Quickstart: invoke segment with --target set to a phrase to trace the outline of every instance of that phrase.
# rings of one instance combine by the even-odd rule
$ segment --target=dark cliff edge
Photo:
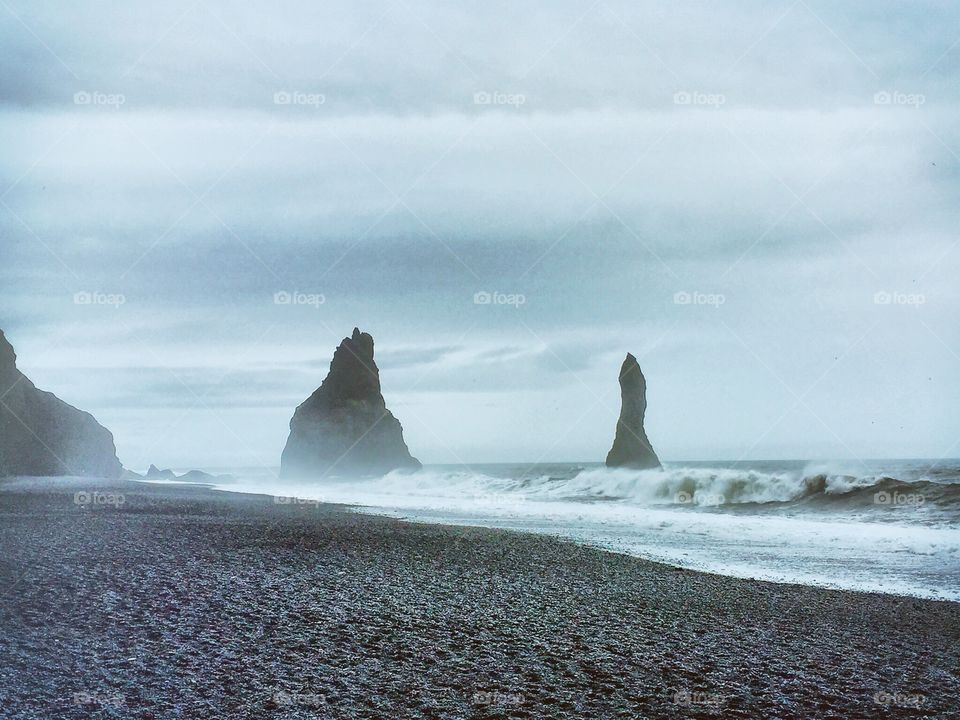
[[[91,415],[68,404],[51,393],[37,389],[32,382],[17,369],[15,351],[0,329],[0,477],[20,475],[45,476],[69,475],[114,478],[120,477],[123,468],[117,457],[113,435]]]

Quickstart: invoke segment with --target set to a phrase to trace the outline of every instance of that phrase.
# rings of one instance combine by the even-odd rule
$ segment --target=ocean
[[[274,495],[277,502],[327,502],[348,504],[360,510],[415,521],[503,528],[554,535],[592,546],[693,569],[739,577],[960,601],[960,460],[913,460],[809,462],[801,461],[672,462],[657,470],[634,471],[587,463],[434,465],[415,473],[393,472],[382,477],[291,482],[277,480],[277,469],[221,469],[236,478],[221,489]]]

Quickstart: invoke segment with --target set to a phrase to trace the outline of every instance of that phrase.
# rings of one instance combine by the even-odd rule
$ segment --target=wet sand
[[[59,480],[0,480],[0,714],[5,718],[799,718],[960,717],[960,604],[748,581],[692,572],[546,538],[505,531],[415,524],[350,512],[337,506],[276,502],[272,497],[234,494],[193,487]]]

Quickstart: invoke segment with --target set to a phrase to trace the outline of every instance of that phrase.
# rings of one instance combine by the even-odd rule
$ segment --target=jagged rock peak
[[[635,357],[628,352],[620,368],[619,379],[621,390],[621,409],[613,445],[606,458],[606,465],[610,467],[627,467],[639,469],[647,469],[660,467],[660,462],[645,432],[644,421],[646,406],[646,381]]]
[[[297,408],[290,423],[290,433],[281,460],[281,474],[285,476],[365,475],[382,474],[395,469],[417,469],[421,463],[411,456],[403,439],[401,425],[387,408],[382,395],[378,368],[374,360],[374,341],[371,335],[355,327],[350,337],[344,338],[336,349],[327,375],[318,389]]]
[[[15,367],[16,361],[16,354],[12,345],[10,344],[2,330],[0,330],[0,366],[4,367],[11,365]]]

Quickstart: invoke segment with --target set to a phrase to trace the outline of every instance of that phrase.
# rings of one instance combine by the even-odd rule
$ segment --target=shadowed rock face
[[[25,475],[47,476],[70,475],[118,478],[123,469],[117,457],[112,434],[91,415],[64,402],[51,393],[39,390],[17,369],[14,349],[0,330],[0,476]]]
[[[617,426],[614,443],[606,458],[606,465],[610,467],[626,467],[639,469],[660,468],[660,462],[650,443],[644,429],[644,419],[646,407],[646,382],[636,359],[632,354],[628,353],[621,367],[619,378],[621,389],[621,411]]]
[[[285,477],[336,475],[364,475],[381,474],[397,469],[416,469],[422,466],[410,454],[403,438],[401,425],[386,407],[381,391],[378,369],[374,361],[374,344],[372,336],[354,327],[352,337],[344,339],[336,350],[327,376],[320,387],[297,408],[290,423],[290,432],[281,460],[281,475]]]

